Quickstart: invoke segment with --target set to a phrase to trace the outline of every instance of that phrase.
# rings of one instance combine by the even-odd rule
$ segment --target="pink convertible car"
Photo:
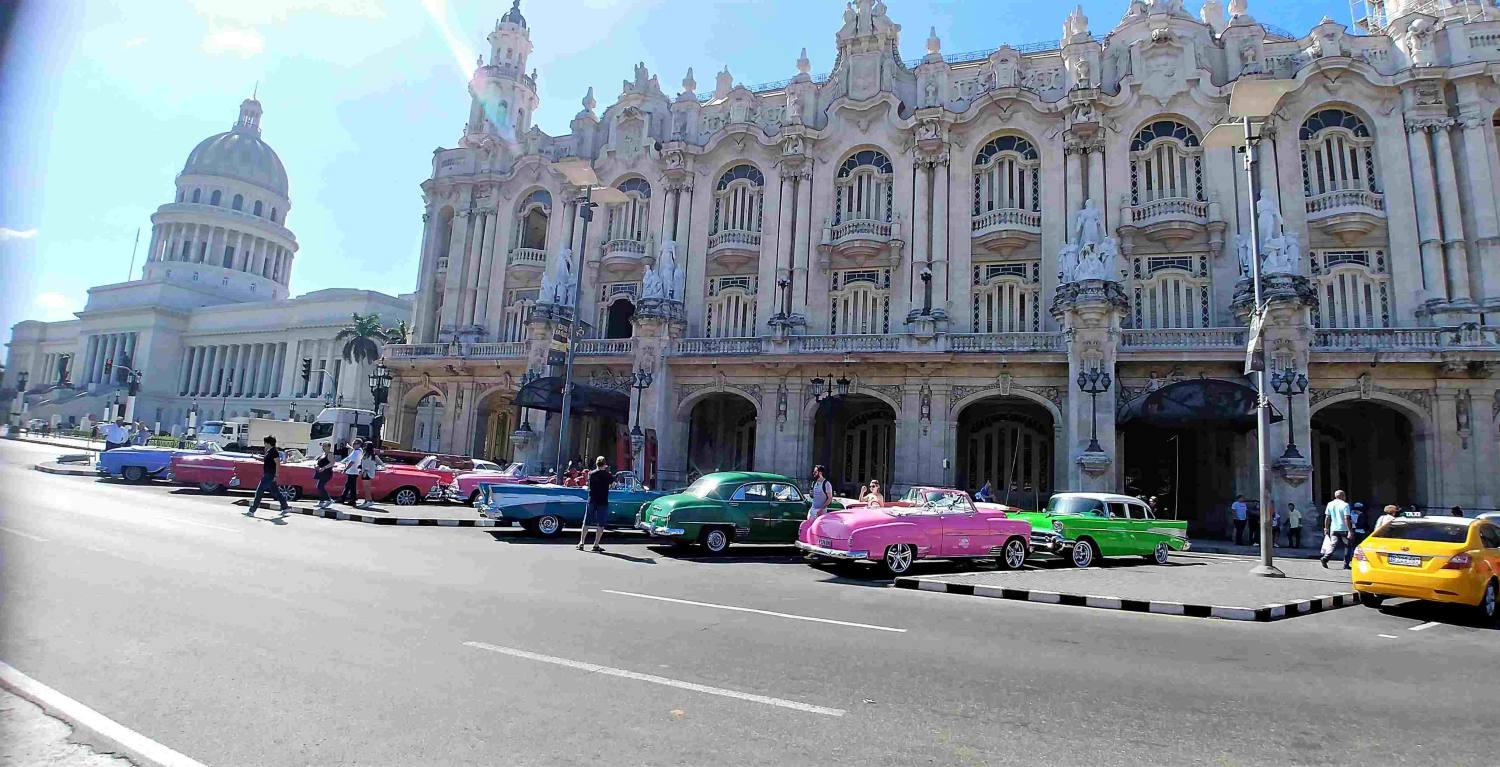
[[[801,524],[797,546],[816,560],[850,561],[865,560],[878,562],[891,576],[907,573],[917,559],[968,559],[995,558],[1002,569],[1020,569],[1030,552],[1031,525],[1027,521],[1008,519],[1004,506],[997,504],[975,504],[964,490],[914,486],[902,500],[875,507],[859,507],[827,513]]]

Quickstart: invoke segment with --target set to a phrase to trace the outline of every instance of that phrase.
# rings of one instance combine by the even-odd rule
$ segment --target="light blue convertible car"
[[[186,449],[140,446],[128,446],[101,452],[96,462],[96,471],[101,477],[120,478],[132,482],[142,482],[151,479],[164,479],[170,481],[171,460],[175,455],[209,453],[210,449]]]
[[[583,524],[587,502],[587,489],[550,484],[506,484],[482,482],[479,487],[480,497],[474,504],[483,516],[500,521],[517,523],[528,532],[546,537],[558,536],[565,527],[579,527]],[[643,504],[668,494],[644,488],[633,472],[617,472],[610,493],[608,527],[633,528],[636,514]]]

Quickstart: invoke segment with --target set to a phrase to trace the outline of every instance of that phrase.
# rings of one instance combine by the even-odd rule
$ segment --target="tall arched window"
[[[625,203],[611,207],[609,222],[610,240],[625,240],[640,243],[645,241],[649,230],[650,186],[643,178],[629,178],[616,187],[630,199]]]
[[[263,204],[261,200],[256,200],[253,206],[253,215],[258,217],[262,216],[263,212]]]
[[[751,233],[759,233],[761,229],[764,177],[754,165],[740,164],[722,174],[717,184],[711,234],[732,231]]]
[[[222,195],[221,190],[215,190],[211,193],[210,204],[216,206],[221,205]]]
[[[890,269],[863,269],[839,271],[834,272],[831,284],[831,309],[830,330],[833,335],[885,334],[890,332]]]
[[[892,219],[893,167],[888,157],[876,150],[862,150],[847,158],[838,170],[835,183],[835,224],[858,220],[870,220],[889,223]]]
[[[1344,191],[1380,193],[1374,154],[1374,140],[1364,122],[1356,115],[1342,109],[1330,108],[1313,113],[1304,121],[1299,132],[1304,190],[1307,199]]]
[[[518,209],[516,229],[514,234],[516,247],[530,249],[545,252],[547,245],[547,231],[550,221],[552,199],[548,191],[539,189],[530,193],[521,203]]]
[[[242,194],[237,194],[233,197],[231,208],[236,211],[241,211],[243,208],[244,199]]]
[[[977,217],[996,210],[1040,211],[1039,178],[1039,156],[1033,145],[1024,138],[1012,135],[1005,135],[993,139],[980,148],[974,160],[974,195],[973,215]]]
[[[182,189],[179,189],[176,199],[177,202],[183,202],[185,198],[186,191]]]
[[[1130,145],[1130,173],[1132,205],[1142,205],[1164,199],[1182,199],[1205,202],[1202,161],[1202,149],[1198,136],[1188,127],[1174,120],[1159,120],[1146,126],[1135,136]]]
[[[270,213],[270,220],[274,223],[278,223],[278,213],[276,208],[272,206]]]
[[[201,189],[195,188],[192,193],[191,200],[194,203],[201,203]]]
[[[708,298],[705,314],[705,335],[716,338],[756,336],[755,322],[757,278],[753,275],[710,277]]]

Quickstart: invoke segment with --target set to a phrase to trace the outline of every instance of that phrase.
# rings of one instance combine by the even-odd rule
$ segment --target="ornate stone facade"
[[[1312,393],[1274,394],[1273,456],[1300,452],[1315,471],[1280,471],[1272,496],[1308,504],[1338,484],[1375,503],[1500,506],[1500,423],[1471,401],[1495,402],[1494,362],[1500,361],[1500,163],[1494,121],[1500,102],[1500,17],[1434,4],[1403,12],[1377,34],[1354,36],[1328,19],[1298,38],[1261,24],[1238,2],[1230,19],[1190,16],[1177,1],[1134,2],[1105,38],[1075,12],[1055,44],[945,57],[934,34],[920,60],[898,58],[900,28],[877,0],[854,0],[835,36],[832,73],[815,77],[805,49],[788,81],[748,87],[723,70],[704,94],[690,71],[675,96],[641,65],[602,112],[591,89],[566,136],[472,120],[457,148],[437,150],[428,181],[416,327],[420,343],[391,351],[391,362],[415,399],[492,386],[503,373],[542,375],[558,322],[539,286],[542,268],[560,252],[581,253],[579,368],[650,369],[656,377],[610,437],[598,423],[573,430],[597,441],[569,445],[564,454],[616,450],[628,425],[647,435],[629,460],[674,485],[704,471],[742,464],[804,477],[813,462],[831,462],[836,483],[1003,485],[1025,503],[1066,488],[1167,492],[1203,529],[1217,528],[1226,499],[1256,493],[1254,439],[1231,406],[1254,381],[1244,375],[1251,217],[1258,217],[1269,305],[1264,336],[1273,369],[1306,372]],[[448,449],[551,463],[556,452],[556,416],[509,413],[503,387],[488,404],[446,409]],[[1294,84],[1262,129],[1259,204],[1248,201],[1239,157],[1204,140],[1225,115],[1235,80],[1282,78]],[[578,199],[552,163],[579,157],[627,201],[598,208],[585,231]],[[663,294],[652,269],[670,246],[685,299],[671,323],[635,310],[642,290]],[[525,454],[515,452],[496,420],[549,425]],[[492,58],[530,36],[518,11],[492,33]],[[524,78],[481,67],[475,79],[499,77],[537,106]],[[1361,431],[1389,416],[1395,435],[1381,442]],[[474,87],[475,113],[504,114],[487,94]],[[1113,389],[1090,395],[1079,388],[1085,373]],[[1095,438],[1103,452],[1079,460]]]

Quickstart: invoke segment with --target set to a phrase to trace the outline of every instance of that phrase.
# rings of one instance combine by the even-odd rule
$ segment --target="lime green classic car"
[[[1012,512],[1008,517],[1029,521],[1032,526],[1031,543],[1033,551],[1052,554],[1067,559],[1076,567],[1085,568],[1097,562],[1099,557],[1142,556],[1158,564],[1166,564],[1171,551],[1180,551],[1189,549],[1186,520],[1157,519],[1147,504],[1136,498],[1122,495],[1102,493],[1059,493],[1051,497],[1045,510],[1038,512]]]
[[[769,543],[793,543],[810,507],[810,501],[796,486],[792,479],[778,474],[755,472],[720,472],[704,475],[683,491],[645,503],[637,514],[636,527],[655,537],[663,537],[682,544],[699,543],[712,554],[722,553],[734,542]]]

